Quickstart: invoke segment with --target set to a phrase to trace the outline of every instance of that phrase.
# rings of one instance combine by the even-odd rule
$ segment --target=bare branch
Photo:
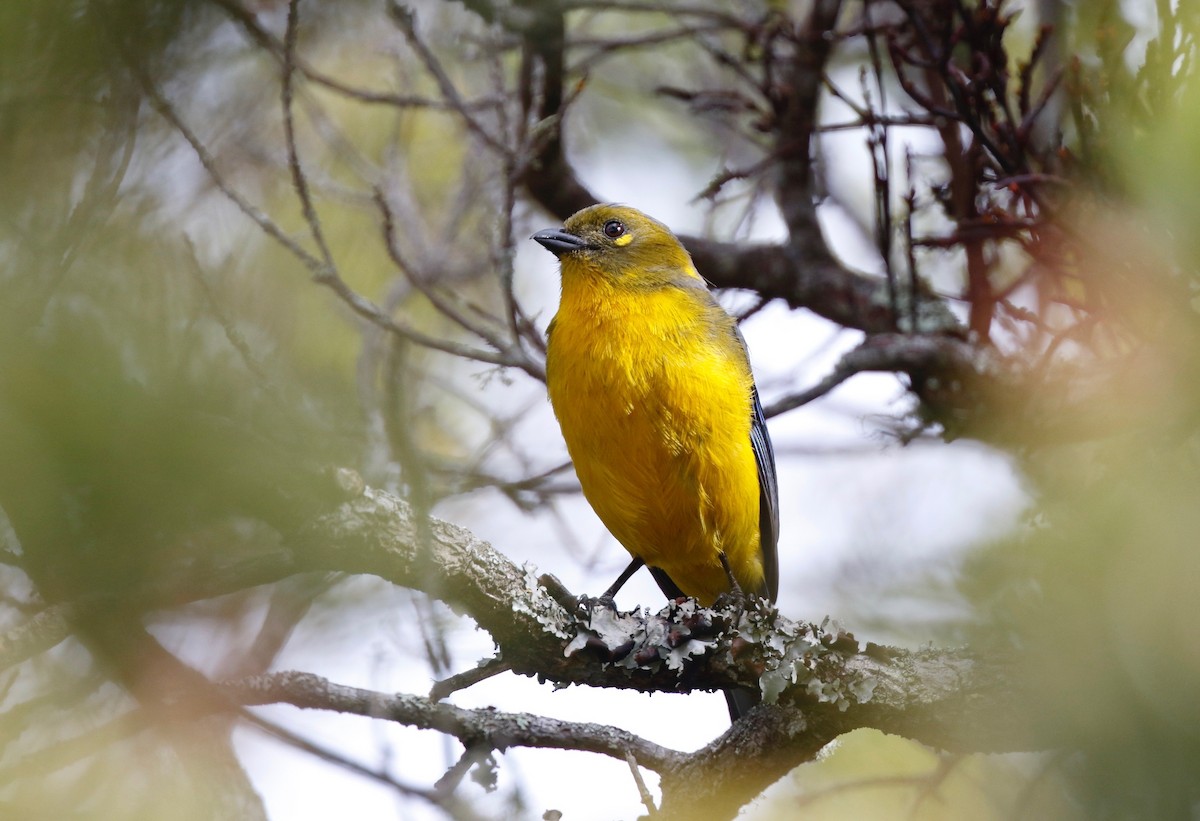
[[[402,796],[419,798],[450,811],[454,818],[473,819],[480,818],[463,802],[455,799],[451,794],[434,789],[425,789],[400,781],[384,771],[365,766],[325,747],[308,740],[280,725],[262,718],[248,711],[241,711],[240,716],[244,721],[293,748],[300,750],[335,766],[366,778],[394,790]],[[237,695],[227,686],[217,686],[224,696]]]
[[[298,0],[289,0],[281,80],[281,98],[288,163],[294,187],[301,204],[303,216],[318,249],[326,271],[325,276],[336,276],[336,267],[312,199],[306,176],[301,165],[297,148],[293,110],[294,57],[298,30]]]
[[[152,724],[148,711],[138,709],[101,723],[76,735],[33,752],[8,766],[0,769],[0,786],[57,772],[105,749],[118,742],[141,733]]]
[[[502,656],[498,655],[482,661],[475,667],[434,683],[428,696],[430,700],[436,702],[441,701],[453,693],[471,686],[501,673],[511,671],[511,665],[504,661]]]
[[[304,60],[293,54],[291,62],[293,70],[298,71],[311,81],[343,96],[365,104],[378,104],[401,108],[416,108],[445,109],[449,107],[446,102],[415,95],[405,95],[354,87],[317,69]],[[261,26],[253,13],[237,0],[208,0],[219,7],[244,30],[250,39],[281,63],[285,61],[285,44]],[[464,108],[473,109],[495,106],[501,103],[497,100],[464,101]]]
[[[323,267],[321,261],[305,250],[263,211],[252,204],[231,186],[217,168],[217,163],[201,140],[183,121],[174,108],[144,71],[131,62],[130,66],[141,82],[142,88],[156,110],[189,144],[212,181],[218,188],[242,213],[253,221],[265,233],[280,244],[312,271],[320,271]]]
[[[627,750],[625,757],[627,763],[638,790],[639,795],[643,804],[647,809],[650,817],[653,818],[657,813],[657,809],[653,797],[649,791],[642,776],[638,762],[632,751]]]
[[[142,81],[143,89],[156,109],[187,141],[219,190],[266,233],[299,259],[312,274],[317,282],[329,288],[358,315],[387,331],[422,346],[466,359],[504,366],[515,367],[544,382],[544,367],[519,350],[487,351],[422,332],[388,314],[372,302],[356,292],[322,259],[311,254],[285,233],[274,220],[243,197],[225,180],[208,150],[144,73],[131,66]]]
[[[852,636],[836,628],[792,622],[772,610],[697,608],[694,602],[671,602],[660,614],[615,613],[599,604],[577,616],[564,611],[528,569],[520,569],[486,543],[459,527],[431,517],[427,560],[437,567],[440,578],[430,580],[428,568],[419,567],[415,522],[410,507],[390,494],[368,488],[363,496],[310,523],[292,540],[298,564],[358,573],[370,573],[407,587],[442,591],[448,603],[469,615],[496,640],[513,671],[557,682],[651,690],[704,689],[754,683],[781,662],[778,646],[803,646],[814,677],[832,700],[812,703],[810,692],[815,687],[792,667],[780,696],[841,715],[837,702],[846,699],[846,716],[878,716],[885,707],[892,729],[913,718],[916,723],[905,734],[958,749],[975,734],[998,745],[1024,731],[1002,720],[992,725],[986,717],[997,699],[1017,698],[1015,691],[992,693],[991,686],[1013,687],[1003,680],[1004,665],[988,666],[985,679],[974,680],[976,662],[967,652],[934,650],[926,653],[859,648]],[[856,696],[849,687],[868,678],[876,682],[869,695]],[[932,703],[944,699],[960,702],[940,719]],[[732,623],[738,624],[736,652],[729,651]],[[962,700],[962,692],[978,690],[981,701]],[[975,717],[964,721],[963,710]]]
[[[946,374],[974,372],[987,367],[979,351],[967,343],[948,337],[883,334],[869,337],[861,344],[844,355],[832,372],[811,388],[782,397],[765,408],[765,414],[770,417],[792,410],[823,396],[854,375],[864,372],[898,372],[914,374],[942,373]]]
[[[458,113],[459,117],[472,135],[484,145],[501,156],[509,155],[512,151],[501,140],[497,139],[487,127],[476,118],[466,105],[454,84],[437,58],[416,31],[415,12],[401,5],[393,0],[388,3],[388,14],[403,34],[411,47],[435,81],[449,108]]]
[[[283,672],[220,683],[221,692],[249,706],[282,703],[308,709],[320,709],[384,719],[423,729],[435,729],[457,738],[470,748],[484,744],[497,751],[518,747],[547,748],[593,752],[624,760],[627,751],[632,751],[642,765],[657,770],[667,769],[680,761],[683,755],[617,728],[598,724],[569,722],[526,714],[508,713],[491,709],[470,710],[408,694],[387,694],[333,683],[322,677],[307,673]]]

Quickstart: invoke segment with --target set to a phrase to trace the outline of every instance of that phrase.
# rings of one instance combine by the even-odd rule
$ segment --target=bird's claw
[[[579,614],[585,616],[598,608],[603,608],[608,610],[613,613],[617,613],[617,609],[614,597],[606,594],[596,597],[584,594],[577,597],[576,602],[576,607]]]
[[[714,607],[732,610],[739,618],[750,603],[750,598],[740,585],[734,575],[727,557],[722,551],[719,555],[719,559],[729,584],[729,590],[720,594],[714,602]]]

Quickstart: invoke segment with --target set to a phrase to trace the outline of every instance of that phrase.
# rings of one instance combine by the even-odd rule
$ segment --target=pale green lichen
[[[690,660],[705,655],[719,644],[719,634],[698,637],[685,626],[689,621],[703,620],[704,614],[713,612],[701,607],[696,601],[689,599],[681,602],[671,602],[666,609],[666,618],[650,618],[640,609],[624,613],[601,606],[591,608],[586,624],[580,624],[576,633],[565,649],[565,655],[570,656],[586,647],[601,648],[611,654],[613,665],[626,669],[655,669],[662,662],[672,671],[681,672]]]
[[[862,675],[850,681],[849,688],[850,692],[858,703],[865,703],[871,700],[875,689],[879,682],[874,676],[866,675]]]
[[[587,625],[579,624],[576,633],[564,650],[564,656],[569,657],[590,644],[594,646],[601,645],[611,653],[629,643],[630,638],[638,629],[640,619],[639,611],[624,613],[601,606],[591,610]]]
[[[541,625],[549,633],[561,639],[568,639],[572,636],[573,621],[569,616],[541,584],[535,567],[527,562],[522,568],[524,572],[523,581],[527,597],[514,597],[512,605],[513,612],[531,617]]]
[[[736,635],[745,642],[762,648],[761,654],[748,650],[766,663],[759,680],[764,702],[775,703],[784,691],[798,688],[818,702],[832,704],[845,711],[852,704],[870,701],[877,683],[874,678],[845,668],[845,658],[858,652],[858,643],[838,623],[827,618],[819,625],[782,619],[769,603],[755,602],[738,615]],[[719,628],[729,614],[699,605],[695,600],[672,601],[657,617],[648,618],[640,609],[625,614],[600,605],[592,607],[563,651],[568,657],[587,648],[608,655],[610,664],[621,668],[654,670],[665,664],[668,669],[679,674],[691,661],[723,648],[729,651],[730,631]],[[734,650],[739,658],[748,648]]]
[[[756,618],[751,614],[738,626],[745,629],[744,635],[759,635],[761,643],[770,649],[772,658],[760,678],[760,687],[765,703],[773,703],[790,686],[800,686],[816,702],[834,704],[843,712],[853,703],[863,703],[871,699],[877,682],[871,677],[855,672],[847,673],[842,663],[843,651],[834,647],[851,636],[836,622],[827,618],[820,625],[795,623]]]

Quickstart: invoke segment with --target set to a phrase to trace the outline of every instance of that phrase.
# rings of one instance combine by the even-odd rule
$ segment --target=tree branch
[[[990,726],[983,718],[997,703],[1008,704],[1015,689],[998,665],[984,676],[975,657],[963,650],[912,652],[860,646],[852,635],[831,624],[819,625],[793,622],[767,606],[701,608],[692,600],[673,601],[659,613],[618,613],[598,604],[572,615],[562,608],[539,582],[531,568],[520,568],[463,528],[432,518],[428,524],[429,543],[420,548],[412,512],[406,503],[382,491],[367,489],[362,496],[315,520],[292,540],[298,566],[376,575],[406,587],[433,592],[492,634],[513,671],[561,684],[576,683],[637,689],[681,691],[758,684],[768,697],[843,716],[849,726],[875,726],[904,734],[941,745],[971,749],[964,727],[986,747],[1000,749],[1014,740],[1014,725],[1009,719]],[[963,719],[963,707],[947,707],[970,693],[971,720]]]
[[[990,362],[983,350],[955,338],[939,336],[915,336],[900,334],[881,334],[869,337],[842,357],[832,372],[815,385],[805,390],[784,396],[769,405],[765,410],[766,417],[771,417],[799,407],[823,396],[854,375],[864,372],[888,372],[905,373],[923,378],[936,374],[947,375],[980,374],[989,368]]]
[[[251,704],[280,700],[300,706],[341,710],[444,731],[470,744],[485,740],[496,749],[521,745],[592,751],[621,758],[632,748],[639,764],[662,774],[664,817],[726,817],[785,772],[810,758],[832,738],[859,727],[871,727],[955,751],[1041,749],[1056,742],[1041,727],[1015,720],[1033,699],[1016,680],[1014,659],[996,656],[984,661],[964,649],[908,651],[861,645],[838,626],[794,623],[764,605],[708,609],[690,600],[673,601],[659,613],[616,613],[598,604],[572,615],[559,606],[528,569],[519,568],[466,530],[436,519],[429,521],[429,542],[420,547],[411,508],[391,495],[371,489],[310,525],[293,542],[298,565],[377,575],[405,586],[434,592],[490,632],[513,671],[560,684],[573,683],[644,690],[683,691],[758,684],[769,700],[704,749],[685,755],[659,748],[614,728],[553,722],[499,713],[477,714],[417,696],[386,696],[339,686],[305,674],[257,678],[222,686],[235,689],[237,698]]]
[[[640,764],[656,771],[663,771],[679,763],[684,755],[648,741],[619,728],[591,723],[577,723],[522,713],[511,713],[489,709],[467,709],[410,694],[388,694],[337,684],[317,675],[298,672],[281,672],[220,683],[219,688],[224,694],[248,706],[283,703],[306,709],[321,709],[388,720],[421,729],[434,729],[458,739],[468,748],[484,745],[500,752],[515,747],[546,748],[594,752],[624,761],[628,752],[633,752]]]
[[[428,517],[422,525],[410,505],[387,493],[366,487],[357,497],[297,527],[284,542],[291,559],[260,563],[254,583],[314,570],[373,575],[435,596],[472,618],[496,640],[503,663],[517,673],[556,683],[674,692],[758,685],[767,701],[708,746],[691,754],[668,750],[621,729],[490,711],[469,711],[420,696],[384,694],[338,685],[304,672],[256,676],[218,685],[219,692],[196,700],[186,713],[195,716],[229,709],[230,701],[252,705],[280,702],[382,718],[453,735],[470,748],[544,747],[594,752],[625,760],[627,753],[662,776],[664,818],[727,817],[782,774],[813,757],[829,740],[858,727],[873,727],[947,749],[967,751],[1029,749],[1053,744],[1040,727],[1013,720],[1033,699],[1013,676],[1014,661],[994,656],[985,661],[964,650],[902,651],[861,644],[835,624],[794,623],[760,600],[705,609],[692,600],[671,601],[659,612],[617,612],[597,603],[568,613],[549,593],[530,567],[520,568],[464,528]],[[183,693],[147,694],[153,703],[179,704],[181,696],[209,691],[198,679]],[[214,594],[212,581],[199,585]]]

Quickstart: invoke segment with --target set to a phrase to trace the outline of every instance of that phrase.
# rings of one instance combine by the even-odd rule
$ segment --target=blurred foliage
[[[1161,231],[1157,245],[1144,238],[1146,213],[1131,209],[1114,216],[1092,210],[1090,228],[1104,238],[1084,260],[1089,285],[1104,288],[1116,322],[1140,329],[1143,343],[1125,354],[1119,370],[1100,376],[1083,409],[1069,421],[1080,430],[1104,430],[1107,435],[1076,444],[1043,445],[1024,454],[1027,474],[1036,481],[1037,503],[1024,535],[981,553],[963,582],[982,619],[973,641],[982,648],[994,643],[1018,649],[1038,698],[1018,720],[1089,752],[1077,770],[1078,797],[1092,818],[1186,817],[1200,800],[1200,703],[1200,661],[1189,614],[1200,577],[1200,559],[1195,548],[1200,487],[1200,324],[1178,265],[1197,272],[1199,262]]]
[[[3,544],[22,572],[5,570],[0,626],[16,627],[48,604],[71,602],[73,639],[6,674],[0,728],[0,815],[12,818],[253,818],[262,807],[232,754],[226,720],[158,726],[126,692],[157,680],[166,693],[185,685],[145,653],[152,641],[142,629],[160,608],[226,592],[234,599],[209,610],[231,624],[261,622],[262,605],[229,570],[271,551],[285,533],[340,500],[329,469],[358,463],[364,436],[353,371],[359,335],[291,258],[282,259],[227,209],[178,153],[179,143],[151,113],[132,67],[185,90],[189,76],[213,68],[208,47],[219,16],[209,4],[127,1],[42,4],[16,1],[0,7],[0,315],[0,509],[17,541]],[[197,621],[227,669],[244,645]],[[288,193],[286,183],[265,184],[256,187],[277,200]]]
[[[21,0],[13,0],[0,7],[0,176],[6,183],[0,191],[0,209],[6,228],[23,228],[34,236],[46,230],[35,220],[40,209],[55,214],[68,209],[77,201],[81,160],[88,157],[100,164],[119,164],[123,140],[132,139],[138,97],[126,62],[133,57],[165,70],[172,45],[193,22],[197,3],[154,0],[124,0],[46,4]]]
[[[1060,270],[1080,278],[1089,304],[1102,306],[1089,343],[1106,354],[1075,381],[1075,410],[1064,420],[1068,430],[1102,433],[1024,449],[1022,456],[1037,497],[1024,532],[976,556],[962,582],[980,617],[973,640],[978,646],[1016,648],[1037,696],[1025,715],[1012,717],[1083,752],[1062,769],[1068,793],[1088,818],[1194,818],[1200,803],[1200,650],[1193,634],[1190,612],[1200,583],[1200,556],[1195,549],[1200,497],[1200,254],[1194,226],[1200,180],[1200,132],[1194,126],[1200,101],[1194,72],[1197,26],[1195,11],[1158,4],[1158,13],[1174,14],[1150,40],[1143,59],[1132,52],[1136,32],[1116,3],[1076,5],[1075,46],[1083,57],[1074,64],[1075,122],[1080,128],[1081,185],[1064,210],[1077,250]]]
[[[749,821],[768,821],[801,817],[812,821],[904,818],[910,821],[951,821],[968,818],[978,821],[1020,819],[1080,819],[1088,817],[1063,794],[1062,760],[1036,755],[940,755],[919,743],[873,730],[857,730],[844,735],[824,749],[816,761],[796,769],[772,789],[760,804],[743,816]]]
[[[0,3],[0,486],[0,630],[20,629],[38,612],[68,615],[71,638],[0,675],[0,811],[3,818],[255,818],[263,808],[231,748],[229,719],[177,720],[192,682],[157,646],[183,634],[192,660],[218,677],[266,670],[314,601],[313,630],[339,635],[377,618],[383,596],[363,597],[361,587],[327,596],[334,579],[300,577],[257,590],[257,569],[292,531],[345,498],[331,476],[336,467],[356,467],[373,482],[395,488],[420,480],[418,464],[398,475],[392,449],[415,437],[429,453],[461,451],[460,420],[435,382],[456,370],[363,321],[314,280],[295,253],[271,240],[231,203],[155,105],[157,94],[205,148],[223,182],[313,254],[283,151],[279,64],[214,2],[95,0],[52,4]],[[383,238],[375,197],[385,193],[395,211],[397,251],[413,269],[486,304],[498,301],[492,265],[491,169],[466,163],[462,127],[443,109],[370,105],[312,83],[297,83],[297,143],[330,249],[350,286],[418,328],[452,339],[456,332],[398,269]],[[304,58],[345,81],[400,95],[432,90],[411,55],[396,56],[397,33],[357,3],[307,4],[297,38]],[[418,603],[418,617],[394,625],[399,640],[440,648],[443,616]],[[252,3],[257,20],[278,32],[287,4]],[[464,71],[481,95],[490,87],[477,57]],[[453,33],[442,26],[438,35],[462,53]],[[430,5],[434,24],[446,10]]]

